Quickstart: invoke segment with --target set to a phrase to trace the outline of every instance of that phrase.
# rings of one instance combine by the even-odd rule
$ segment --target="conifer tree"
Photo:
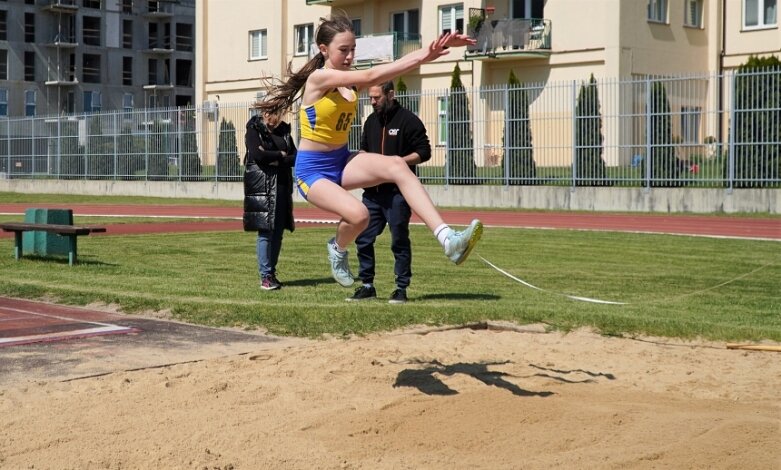
[[[471,128],[471,115],[466,91],[460,77],[460,67],[456,64],[451,77],[451,92],[448,101],[448,118],[447,133],[448,153],[447,158],[448,172],[451,184],[476,184],[476,167],[474,160],[473,138]]]
[[[508,81],[508,101],[506,113],[505,136],[505,161],[502,166],[509,176],[508,185],[527,185],[536,183],[536,164],[533,158],[532,139],[529,116],[529,107],[527,93],[511,69]]]
[[[596,81],[592,73],[588,84],[581,86],[577,99],[576,110],[576,127],[575,138],[576,154],[575,169],[576,185],[583,186],[593,186],[606,184],[605,177],[605,164],[603,158],[603,147],[604,137],[602,133],[602,118]]]

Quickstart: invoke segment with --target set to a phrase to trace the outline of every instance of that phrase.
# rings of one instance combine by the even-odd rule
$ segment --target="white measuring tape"
[[[481,256],[477,255],[482,261],[500,273],[515,281],[533,289],[544,292],[562,296],[569,298],[573,300],[593,303],[615,305],[628,305],[624,302],[620,302],[610,301],[579,296],[575,296],[548,290],[535,286],[513,275],[498,267]]]
[[[630,303],[604,300],[566,294],[545,289],[535,286],[515,276],[500,268],[478,254],[476,254],[483,262],[505,276],[523,285],[533,289],[551,294],[565,297],[573,300],[599,304],[616,305],[630,305]],[[750,271],[718,284],[707,288],[684,294],[664,299],[657,299],[656,302],[664,300],[671,300],[690,296],[706,292],[726,285],[755,273],[773,264],[774,263],[767,263]]]

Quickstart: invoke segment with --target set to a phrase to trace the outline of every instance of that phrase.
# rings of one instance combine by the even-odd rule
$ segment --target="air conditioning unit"
[[[207,118],[211,120],[216,119],[218,110],[218,103],[215,101],[204,101],[202,105],[202,111]]]

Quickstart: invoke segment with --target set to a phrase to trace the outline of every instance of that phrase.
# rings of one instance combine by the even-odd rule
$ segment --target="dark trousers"
[[[373,283],[375,275],[375,255],[374,244],[376,239],[383,231],[386,225],[390,227],[391,239],[391,247],[395,260],[394,271],[396,278],[396,285],[400,288],[405,288],[409,286],[412,274],[411,269],[412,254],[409,233],[409,223],[411,215],[411,209],[398,190],[374,189],[364,190],[362,201],[368,209],[370,218],[368,226],[356,239],[357,252],[360,265],[359,272],[359,278],[365,283]]]

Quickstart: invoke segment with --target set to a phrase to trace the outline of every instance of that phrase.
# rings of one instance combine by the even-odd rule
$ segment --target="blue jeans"
[[[261,278],[276,274],[276,268],[281,250],[285,226],[285,220],[289,201],[285,195],[279,195],[277,199],[276,215],[273,230],[259,230],[257,238],[256,248],[259,274]]]

